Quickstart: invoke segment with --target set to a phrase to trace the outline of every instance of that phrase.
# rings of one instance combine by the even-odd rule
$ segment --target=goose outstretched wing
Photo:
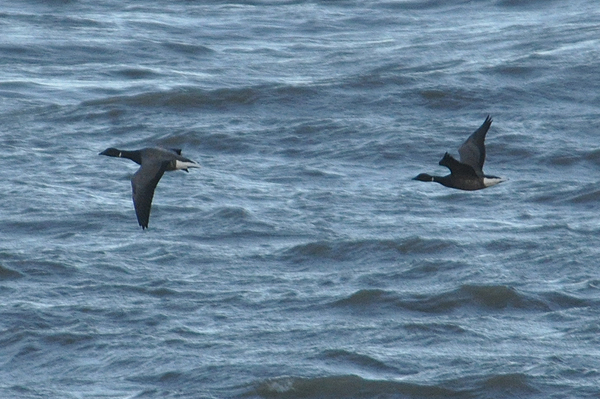
[[[460,156],[460,162],[472,167],[478,176],[483,177],[483,166],[486,154],[484,141],[487,133],[491,125],[492,121],[491,117],[488,115],[483,123],[461,146],[458,151]]]

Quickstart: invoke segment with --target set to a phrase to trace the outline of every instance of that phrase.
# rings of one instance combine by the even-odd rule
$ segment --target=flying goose
[[[119,150],[115,148],[109,148],[98,154],[114,157],[127,158],[135,162],[141,166],[131,179],[134,205],[139,225],[144,229],[148,228],[151,205],[155,189],[158,183],[165,171],[183,170],[188,172],[188,168],[200,168],[199,164],[191,160],[181,156],[181,149],[146,148],[139,150],[129,151]]]
[[[483,123],[459,148],[460,162],[446,152],[439,165],[449,167],[451,174],[446,176],[434,176],[424,173],[419,174],[413,180],[439,183],[447,187],[465,190],[477,190],[490,187],[506,180],[495,176],[485,175],[482,169],[485,159],[486,152],[484,143],[486,135],[492,122],[489,114]]]

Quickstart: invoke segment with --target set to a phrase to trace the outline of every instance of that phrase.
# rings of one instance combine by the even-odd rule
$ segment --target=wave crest
[[[524,293],[512,287],[503,285],[477,285],[465,284],[454,290],[450,291],[427,294],[405,294],[377,289],[367,289],[359,290],[346,297],[332,302],[333,307],[347,307],[359,310],[366,308],[372,310],[374,307],[381,310],[388,308],[431,313],[437,313],[450,312],[463,307],[473,307],[488,310],[497,310],[513,309],[529,311],[550,311],[558,309],[564,309],[589,306],[589,301],[560,293],[552,292],[537,294]]]
[[[255,393],[262,397],[269,398],[361,398],[386,397],[392,395],[401,395],[411,397],[443,398],[460,396],[461,392],[435,385],[422,385],[404,382],[366,379],[355,375],[334,376],[310,378],[292,377],[281,377],[268,380],[260,383],[255,388]]]
[[[286,250],[283,254],[284,258],[297,262],[303,262],[318,259],[344,261],[361,259],[372,257],[383,258],[389,260],[394,260],[400,255],[423,254],[437,253],[453,246],[453,241],[437,239],[429,239],[418,237],[409,237],[402,239],[370,239],[346,241],[315,241],[295,246]]]
[[[193,87],[179,87],[161,91],[152,91],[129,95],[112,96],[83,102],[82,106],[123,106],[153,108],[165,108],[186,109],[209,108],[221,109],[233,107],[253,105],[258,102],[277,103],[288,101],[299,96],[309,95],[315,91],[309,87],[282,85],[264,85],[260,86],[229,88],[222,88],[210,90]]]

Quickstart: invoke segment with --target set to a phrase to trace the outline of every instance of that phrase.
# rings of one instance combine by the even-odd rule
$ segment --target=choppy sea
[[[596,398],[600,396],[600,8],[595,0],[449,0],[300,1],[6,0],[0,9],[0,398]],[[148,231],[137,226],[129,181],[138,166],[128,160],[97,156],[104,148],[137,149],[151,146],[184,149],[182,154],[200,163],[202,169],[165,173],[155,193]],[[490,114],[494,120],[487,137],[486,172],[509,180],[486,190],[467,192],[412,180],[418,173],[447,174],[438,162],[446,151],[457,156],[457,148]]]

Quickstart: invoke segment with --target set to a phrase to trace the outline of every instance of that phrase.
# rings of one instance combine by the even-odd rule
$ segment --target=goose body
[[[115,148],[109,148],[99,154],[113,157],[126,158],[135,162],[141,166],[131,179],[132,185],[132,195],[137,218],[140,226],[144,229],[148,228],[151,205],[155,189],[158,183],[165,171],[183,170],[187,172],[189,168],[200,168],[199,164],[189,159],[181,156],[181,149],[146,148],[132,151],[119,150]]]
[[[484,141],[492,122],[492,120],[488,115],[482,125],[460,146],[459,150],[460,162],[447,152],[438,164],[449,168],[451,173],[445,176],[433,176],[426,173],[421,173],[412,180],[437,182],[447,187],[469,191],[483,189],[497,184],[506,180],[495,176],[485,175],[483,171],[483,166],[486,154]]]

